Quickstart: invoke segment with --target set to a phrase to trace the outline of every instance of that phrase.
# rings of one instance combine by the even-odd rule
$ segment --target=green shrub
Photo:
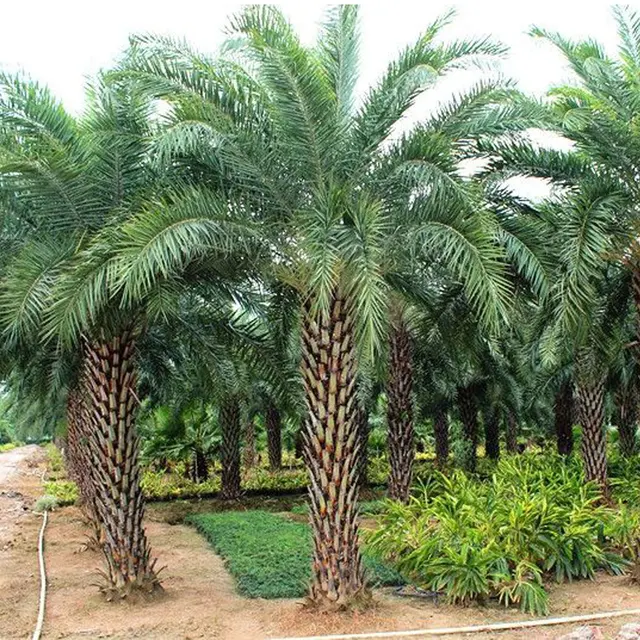
[[[65,477],[66,472],[64,460],[62,454],[56,445],[52,443],[47,443],[44,447],[46,453],[48,470],[51,477],[60,478]]]
[[[54,495],[45,494],[39,498],[36,502],[34,506],[34,512],[41,513],[47,511],[51,511],[60,506],[60,502]]]
[[[78,498],[78,489],[76,483],[68,480],[53,480],[44,483],[44,488],[47,495],[52,496],[57,500],[59,506],[74,504]]]
[[[306,595],[311,576],[312,540],[309,525],[290,521],[276,514],[262,511],[248,511],[192,515],[187,518],[204,535],[214,548],[224,559],[229,570],[236,580],[239,592],[247,597],[278,598],[296,598]],[[365,554],[363,559],[374,584],[402,584],[402,579],[398,572]]]
[[[367,467],[367,480],[369,484],[375,486],[384,485],[387,483],[390,470],[388,461],[385,457],[380,456],[376,457],[373,457],[369,459]]]
[[[157,500],[166,500],[197,497],[205,495],[211,495],[217,493],[220,489],[220,480],[218,476],[212,476],[205,482],[197,483],[179,473],[168,473],[152,471],[147,469],[143,471],[141,483],[142,488],[145,495],[148,499]]]
[[[259,491],[294,491],[306,488],[308,484],[308,474],[305,468],[283,469],[273,472],[263,467],[255,467],[248,471],[244,476],[242,485],[244,490]]]
[[[21,445],[18,444],[20,443],[11,442],[3,444],[0,444],[0,453],[5,452],[7,452],[16,448]]]
[[[389,502],[376,531],[365,534],[371,549],[382,558],[393,563],[405,575],[427,588],[444,592],[454,603],[496,597],[506,605],[517,604],[525,611],[539,614],[547,611],[547,595],[542,583],[545,577],[554,578],[558,581],[592,577],[599,568],[619,573],[625,565],[625,558],[634,558],[634,541],[640,532],[640,521],[635,513],[614,510],[598,504],[598,488],[585,482],[579,461],[566,462],[558,456],[526,454],[501,460],[489,482],[481,482],[458,471],[448,476],[436,474],[407,505]]]

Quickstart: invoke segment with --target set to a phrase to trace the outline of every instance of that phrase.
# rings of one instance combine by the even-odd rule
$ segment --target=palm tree
[[[577,81],[577,85],[556,87],[551,90],[552,106],[556,119],[555,129],[562,135],[575,143],[575,153],[540,153],[536,159],[530,154],[529,170],[531,174],[554,179],[559,184],[573,184],[587,172],[606,179],[618,193],[620,201],[615,209],[611,208],[609,221],[600,220],[601,232],[606,230],[612,241],[610,259],[621,263],[633,279],[633,298],[638,316],[640,312],[640,262],[638,258],[637,230],[639,217],[637,176],[640,165],[640,148],[636,143],[635,123],[638,116],[638,98],[640,94],[637,79],[640,68],[640,14],[629,7],[617,6],[612,8],[619,35],[618,56],[610,58],[599,43],[591,40],[573,42],[559,34],[534,27],[532,35],[548,40],[560,51],[568,63]],[[599,241],[598,233],[584,239],[584,243]]]
[[[571,454],[573,449],[574,400],[574,392],[572,382],[568,379],[561,382],[554,399],[554,428],[557,444],[557,450],[560,455],[566,456]]]
[[[158,583],[142,521],[144,515],[134,418],[138,402],[134,361],[141,325],[136,313],[124,314],[118,302],[109,306],[105,275],[109,269],[109,225],[124,219],[154,187],[158,178],[146,161],[150,131],[148,101],[98,79],[89,93],[89,106],[84,117],[75,122],[44,90],[20,78],[3,77],[3,116],[9,118],[15,131],[15,144],[4,147],[0,169],[7,187],[28,201],[37,220],[46,221],[12,264],[3,290],[5,331],[8,341],[18,348],[26,341],[46,341],[51,352],[71,353],[78,367],[69,387],[69,424],[73,443],[87,443],[86,452],[75,456],[89,472],[92,507],[99,522],[107,567],[105,591],[109,597],[154,590]]]
[[[390,322],[389,359],[389,380],[387,386],[387,414],[390,473],[389,478],[389,498],[404,502],[408,500],[412,479],[413,460],[415,455],[414,430],[412,351],[412,340],[407,326],[402,316],[404,311],[399,307]]]
[[[390,226],[395,212],[404,208],[406,218],[414,217],[421,232],[411,237],[433,255],[452,258],[470,299],[488,320],[498,317],[508,290],[501,277],[503,252],[495,247],[485,219],[470,219],[464,206],[441,206],[450,190],[444,188],[407,206],[408,184],[404,184],[398,196],[386,189],[396,168],[423,154],[409,138],[391,152],[387,149],[390,136],[415,99],[445,73],[504,51],[488,40],[439,44],[433,41],[450,16],[431,24],[414,45],[407,47],[357,109],[355,98],[358,45],[358,8],[344,5],[329,11],[318,42],[313,48],[303,46],[283,15],[275,7],[254,6],[243,11],[230,22],[231,40],[217,59],[208,58],[165,38],[137,38],[119,75],[171,104],[166,126],[155,142],[159,152],[176,163],[202,188],[226,180],[229,212],[235,214],[249,209],[262,226],[272,264],[265,280],[285,282],[297,292],[300,306],[301,372],[307,410],[304,429],[305,457],[310,476],[311,523],[314,534],[314,567],[310,601],[331,608],[348,606],[366,593],[358,542],[356,469],[359,456],[357,389],[359,365],[381,350],[387,319],[387,286],[383,262],[390,230],[401,234],[399,226]],[[428,159],[419,171],[408,172],[407,183],[422,184],[422,194],[449,181],[430,169]],[[182,266],[184,247],[164,245],[165,268]],[[496,111],[487,115],[497,123],[505,115]]]

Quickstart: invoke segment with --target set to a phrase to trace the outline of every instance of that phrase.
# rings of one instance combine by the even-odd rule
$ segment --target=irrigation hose
[[[31,640],[39,640],[41,635],[44,621],[47,584],[46,579],[46,573],[44,559],[44,534],[48,519],[48,512],[46,509],[43,514],[43,521],[39,536],[38,551],[40,574],[40,582],[41,586],[40,590],[39,611],[36,627]]]
[[[498,623],[460,627],[450,627],[403,631],[379,632],[348,634],[275,638],[271,640],[363,640],[417,637],[475,633],[557,625],[578,622],[583,622],[601,619],[640,615],[640,609],[630,609],[582,615],[514,622]]]

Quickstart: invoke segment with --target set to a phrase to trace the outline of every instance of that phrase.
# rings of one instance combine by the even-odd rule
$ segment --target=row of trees
[[[0,75],[1,322],[4,378],[19,411],[53,420],[65,414],[70,467],[107,560],[106,591],[112,596],[156,588],[157,576],[145,532],[135,417],[139,403],[179,405],[215,398],[222,439],[222,495],[233,500],[240,495],[240,444],[243,424],[258,411],[267,418],[272,465],[278,466],[281,416],[301,417],[301,445],[310,480],[310,510],[314,541],[312,601],[323,607],[344,607],[367,596],[358,541],[358,494],[365,461],[371,407],[382,388],[386,396],[391,498],[406,500],[412,483],[416,414],[432,421],[439,463],[447,464],[449,419],[456,418],[464,428],[464,465],[473,472],[481,423],[485,430],[487,456],[497,458],[502,427],[510,450],[515,450],[518,424],[545,424],[554,412],[560,452],[570,454],[575,386],[586,474],[608,492],[603,424],[607,391],[611,391],[625,453],[635,449],[637,310],[640,301],[636,193],[640,60],[640,18],[628,10],[616,10],[621,42],[619,56],[612,60],[595,41],[572,43],[555,34],[534,31],[560,48],[580,82],[553,90],[550,101],[531,100],[491,68],[507,51],[491,39],[445,42],[438,37],[452,15],[438,19],[391,63],[380,81],[361,98],[355,93],[358,67],[358,8],[347,4],[329,10],[315,46],[304,46],[281,12],[272,6],[249,6],[230,21],[228,40],[215,58],[199,54],[183,42],[152,36],[134,39],[117,67],[96,77],[88,90],[86,113],[75,119],[45,88],[22,76]],[[403,123],[421,95],[460,70],[475,70],[477,81],[421,117],[408,131]],[[545,178],[553,186],[551,197],[537,205],[518,196],[508,181],[514,176]],[[572,140],[571,149],[561,152],[535,143],[529,132],[538,127]]]

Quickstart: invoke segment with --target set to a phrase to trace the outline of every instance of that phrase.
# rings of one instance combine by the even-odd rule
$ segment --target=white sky
[[[78,112],[82,108],[84,79],[102,67],[106,67],[126,47],[128,34],[150,32],[185,37],[196,47],[207,52],[214,52],[222,38],[221,32],[228,15],[240,7],[241,3],[198,0],[111,0],[105,3],[94,0],[0,0],[0,68],[13,71],[19,68],[51,87],[70,109]],[[609,48],[615,47],[616,35],[609,2],[591,0],[521,1],[476,0],[456,4],[435,0],[411,3],[388,0],[384,2],[363,2],[362,14],[361,84],[363,89],[376,79],[396,52],[414,39],[428,23],[451,6],[457,7],[458,17],[444,34],[451,37],[492,35],[511,47],[511,54],[504,67],[507,74],[518,79],[523,90],[541,94],[551,85],[567,80],[569,76],[559,57],[549,46],[525,34],[532,24],[559,31],[570,37],[595,37]],[[322,3],[302,2],[280,3],[305,40],[312,41],[323,9]],[[640,0],[630,3],[640,9]]]
[[[71,111],[82,111],[85,79],[101,68],[108,67],[126,47],[130,33],[154,33],[185,38],[202,52],[213,53],[222,41],[227,17],[241,7],[243,3],[207,0],[48,0],[0,0],[0,68],[10,71],[22,70],[51,88]],[[503,73],[518,80],[521,90],[542,96],[550,86],[571,80],[571,76],[560,56],[550,45],[526,35],[533,24],[576,39],[594,37],[613,53],[617,41],[615,24],[610,9],[612,3],[601,0],[471,0],[455,3],[433,0],[413,2],[388,0],[384,2],[362,1],[360,93],[376,80],[397,52],[415,39],[432,20],[454,6],[458,15],[443,34],[443,39],[485,36],[490,35],[510,47],[510,55],[502,65]],[[280,3],[305,42],[313,42],[325,4],[302,1]],[[511,185],[520,195],[536,200],[549,195],[548,185],[536,179],[514,178]],[[470,79],[443,85],[414,108],[413,119],[420,119],[420,110],[431,108],[447,95],[468,85]],[[543,136],[543,144],[562,145],[562,138]],[[640,11],[640,0],[627,3]]]

